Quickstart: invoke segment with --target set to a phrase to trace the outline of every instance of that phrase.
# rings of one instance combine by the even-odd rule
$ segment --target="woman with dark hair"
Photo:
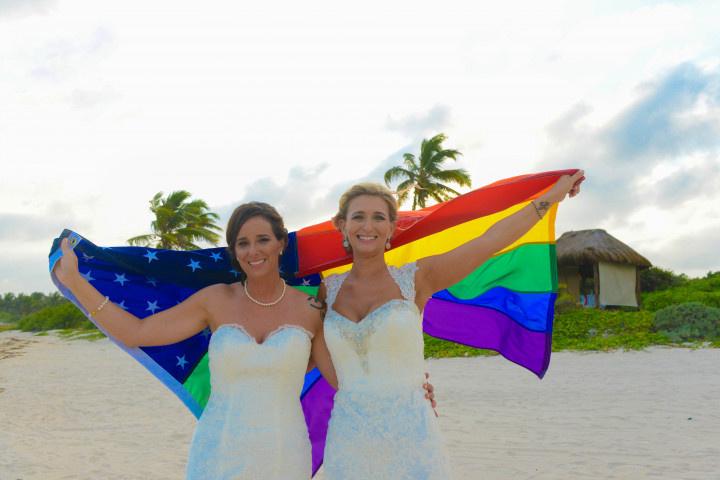
[[[194,433],[187,469],[187,479],[291,479],[306,480],[311,477],[311,446],[299,398],[312,349],[325,350],[320,306],[316,299],[286,285],[279,275],[279,258],[288,243],[288,235],[281,217],[272,206],[258,201],[236,207],[229,221],[226,233],[229,255],[235,269],[241,272],[243,282],[208,286],[175,306],[141,320],[108,300],[79,274],[77,257],[65,238],[61,245],[63,255],[55,269],[56,276],[73,294],[95,321],[126,346],[153,346],[171,344],[188,338],[208,328],[213,332],[208,349],[212,388],[210,397]],[[330,384],[336,384],[334,372],[326,354],[316,364]]]
[[[579,171],[573,175],[562,176],[551,189],[515,213],[500,221],[480,236],[443,254],[426,257],[398,268],[387,266],[384,254],[390,248],[397,217],[397,201],[388,189],[378,184],[361,184],[353,186],[341,197],[334,223],[343,236],[343,246],[353,256],[352,270],[325,278],[320,295],[326,299],[327,311],[324,321],[324,335],[337,375],[339,386],[329,424],[324,468],[326,480],[376,479],[447,479],[449,475],[436,421],[423,398],[422,384],[424,367],[421,313],[430,296],[459,282],[494,254],[519,238],[542,218],[552,205],[578,193],[584,172]]]

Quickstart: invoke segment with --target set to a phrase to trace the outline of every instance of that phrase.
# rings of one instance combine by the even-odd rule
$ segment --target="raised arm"
[[[513,243],[533,227],[554,204],[563,200],[567,194],[572,198],[579,193],[580,184],[584,178],[584,172],[580,170],[574,174],[562,176],[550,190],[514,214],[496,223],[482,235],[443,254],[423,258],[418,261],[419,268],[416,279],[416,301],[421,307],[433,293],[443,290],[457,283],[466,277],[498,251]]]
[[[97,323],[107,330],[110,334],[128,347],[167,345],[183,340],[201,331],[208,326],[207,298],[210,287],[203,289],[176,306],[142,319],[142,320],[110,302],[84,278],[79,274],[77,257],[66,238],[61,242],[62,256],[54,270],[57,277],[71,292]]]

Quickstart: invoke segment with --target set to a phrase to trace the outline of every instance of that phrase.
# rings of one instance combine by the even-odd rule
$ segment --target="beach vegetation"
[[[712,339],[716,340],[720,339],[720,308],[710,307],[698,302],[689,302],[670,306],[654,312],[653,329],[665,335],[674,342],[684,342],[688,341]]]
[[[93,341],[100,340],[106,338],[105,334],[103,334],[100,330],[96,329],[89,330],[87,329],[81,329],[71,328],[69,329],[62,329],[57,332],[60,337],[65,339],[72,340],[86,340]]]
[[[442,164],[447,160],[456,160],[461,153],[457,150],[445,149],[442,144],[448,137],[444,134],[440,133],[429,139],[424,139],[421,144],[419,156],[408,153],[403,153],[403,165],[392,167],[384,173],[384,181],[388,187],[396,180],[401,181],[395,188],[398,194],[398,204],[404,204],[408,198],[412,197],[412,210],[426,207],[429,201],[442,202],[458,196],[459,192],[449,186],[449,184],[456,184],[462,187],[471,187],[471,175],[464,169],[445,169]]]
[[[46,307],[59,305],[68,302],[58,291],[48,294],[38,292],[34,292],[29,294],[19,293],[21,294],[7,293],[0,295],[0,323],[16,323],[21,318]]]
[[[639,273],[642,292],[646,293],[664,290],[682,285],[688,282],[688,277],[684,274],[677,274],[670,270],[654,266],[645,269],[641,269]]]
[[[190,200],[191,194],[183,190],[172,192],[163,198],[163,192],[158,192],[150,201],[150,209],[155,218],[151,223],[151,233],[136,236],[127,240],[129,245],[150,247],[163,249],[192,250],[202,248],[195,242],[206,242],[216,246],[221,238],[219,232],[223,229],[216,223],[219,219],[219,215],[210,211],[206,202],[199,199]]]
[[[591,308],[582,308],[573,311],[557,314],[554,321],[553,332],[553,350],[597,350],[604,351],[621,348],[631,350],[641,349],[654,345],[666,345],[672,343],[666,335],[653,331],[653,313],[647,311],[603,310]]]
[[[0,324],[0,332],[9,331],[18,329],[17,324],[13,323],[2,323],[4,324]]]
[[[697,302],[710,307],[720,308],[720,272],[709,272],[705,277],[694,279],[690,279],[679,285],[666,289],[643,294],[642,299],[643,308],[653,312],[674,305],[678,305],[689,302]]]
[[[78,308],[67,300],[64,304],[43,308],[20,319],[16,327],[23,331],[31,331],[35,332],[48,330],[65,329],[69,328],[83,330],[92,330],[96,328]]]
[[[439,358],[462,357],[487,356],[498,355],[495,351],[471,347],[440,339],[424,334],[424,352],[425,358]]]

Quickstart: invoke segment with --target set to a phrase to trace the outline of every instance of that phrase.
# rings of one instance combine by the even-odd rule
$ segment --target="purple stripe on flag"
[[[331,412],[333,407],[333,402],[335,391],[324,378],[320,378],[306,393],[303,397],[301,401],[302,406],[308,428],[310,441],[312,446],[312,470],[314,475],[323,463],[324,450],[327,430]]]
[[[509,360],[530,370],[542,379],[548,367],[551,351],[551,334],[531,331],[525,328],[506,315],[490,308],[462,304],[431,298],[426,305],[424,311],[423,329],[428,335],[478,348],[495,350]],[[551,333],[552,323],[548,325]]]

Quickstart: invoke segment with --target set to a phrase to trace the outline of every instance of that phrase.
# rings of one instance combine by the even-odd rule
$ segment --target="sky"
[[[223,225],[234,207],[249,199],[269,202],[279,209],[291,230],[332,217],[340,194],[356,181],[377,180],[407,152],[417,154],[421,140],[443,131],[448,137],[445,146],[464,153],[448,167],[469,170],[475,188],[509,176],[565,168],[584,168],[587,178],[581,195],[560,205],[556,232],[601,227],[648,258],[654,265],[695,276],[720,269],[720,97],[720,1],[516,1],[374,2],[248,2],[0,0],[0,292],[54,291],[47,272],[47,254],[53,238],[64,228],[71,228],[100,246],[124,245],[127,238],[150,231],[149,199],[159,191],[187,190],[220,214]]]

